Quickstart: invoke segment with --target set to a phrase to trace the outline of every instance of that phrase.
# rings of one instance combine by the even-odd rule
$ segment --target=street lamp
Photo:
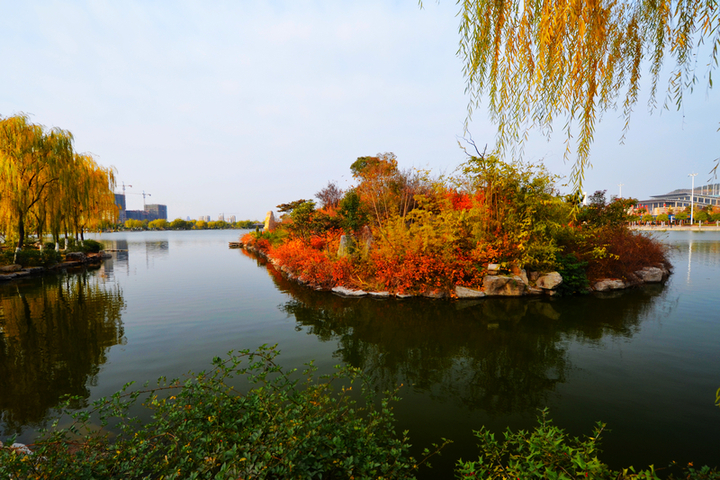
[[[619,197],[617,198],[622,198],[622,186],[625,184],[618,184],[619,188]]]
[[[698,173],[694,173],[687,175],[692,178],[691,197],[691,221],[690,223],[691,227],[694,222],[694,179],[697,174]]]

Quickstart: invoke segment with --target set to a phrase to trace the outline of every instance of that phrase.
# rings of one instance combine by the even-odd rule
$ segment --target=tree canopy
[[[26,115],[20,114],[6,118],[0,117],[0,233],[18,238],[17,246],[22,248],[26,234],[26,227],[32,227],[40,240],[44,231],[49,230],[57,239],[62,231],[82,235],[83,229],[98,227],[101,222],[114,221],[117,214],[112,191],[115,183],[113,168],[106,168],[98,165],[91,155],[74,153],[72,143],[74,138],[70,132],[57,128],[47,130],[42,126],[31,123]]]
[[[638,100],[641,79],[646,70],[650,77],[649,110],[655,110],[663,65],[671,58],[674,65],[668,76],[667,93],[663,105],[681,107],[686,93],[692,91],[702,78],[712,88],[712,71],[717,68],[720,45],[720,11],[717,0],[647,0],[642,1],[616,0],[494,0],[461,0],[460,5],[460,40],[459,55],[464,62],[466,89],[470,96],[467,121],[484,99],[491,118],[498,126],[497,143],[501,151],[522,146],[531,128],[539,128],[544,135],[550,135],[555,121],[563,121],[566,159],[576,147],[577,156],[572,173],[573,182],[580,186],[587,166],[596,123],[604,111],[620,108],[625,122],[621,140],[627,131],[631,114]],[[697,57],[703,44],[708,44],[709,56],[705,59]]]

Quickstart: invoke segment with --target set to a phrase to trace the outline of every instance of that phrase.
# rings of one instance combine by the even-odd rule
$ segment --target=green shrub
[[[504,433],[504,440],[497,441],[494,435],[484,428],[475,432],[478,439],[481,455],[476,462],[459,460],[456,465],[457,478],[507,479],[592,479],[596,480],[639,479],[658,479],[653,467],[636,472],[632,466],[619,472],[613,471],[604,463],[598,459],[600,437],[606,425],[597,423],[592,435],[582,439],[568,437],[563,430],[553,425],[547,417],[547,408],[538,416],[538,426],[530,432],[523,431],[513,432],[509,429]],[[720,472],[707,466],[696,470],[690,463],[680,478],[693,479],[720,479]],[[668,479],[676,479],[674,475],[670,474]]]
[[[41,251],[34,248],[24,248],[15,255],[15,248],[10,248],[3,251],[0,257],[0,264],[9,264],[16,263],[24,267],[45,266],[50,266],[58,263],[61,259],[61,255],[53,249],[47,248]]]
[[[91,239],[87,239],[82,242],[82,251],[85,253],[97,253],[103,249],[104,245],[100,242]]]
[[[347,367],[316,382],[312,363],[302,375],[294,371],[284,372],[275,362],[277,352],[274,347],[262,347],[255,352],[243,351],[224,360],[218,357],[213,360],[213,369],[183,380],[159,381],[156,388],[128,393],[129,384],[111,397],[98,400],[94,405],[103,425],[117,421],[123,433],[111,441],[107,433],[89,433],[80,441],[69,441],[72,433],[85,430],[92,412],[75,413],[76,424],[67,429],[55,430],[33,445],[34,455],[30,458],[0,449],[0,478],[167,478],[233,479],[244,478],[412,478],[421,464],[408,455],[408,438],[395,436],[390,402],[397,400],[393,394],[386,395],[379,404],[374,402],[374,392],[365,382],[359,370]],[[153,411],[152,422],[142,425],[127,413],[140,396],[147,397],[143,404]],[[238,392],[230,383],[230,379],[240,376],[254,386],[246,393]],[[354,383],[362,383],[360,402],[352,387]]]
[[[558,273],[560,273],[563,279],[562,283],[557,290],[560,295],[570,295],[578,293],[586,293],[589,288],[589,282],[586,273],[586,269],[588,262],[581,262],[573,252],[566,255],[558,254],[556,257],[556,262]]]

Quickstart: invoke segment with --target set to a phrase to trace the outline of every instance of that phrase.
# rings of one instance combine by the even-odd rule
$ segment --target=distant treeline
[[[178,218],[170,222],[163,219],[152,220],[154,221],[130,219],[124,222],[124,228],[127,230],[195,230],[218,229],[250,229],[261,223],[259,220],[243,220],[235,222],[216,221],[192,220],[185,220]]]

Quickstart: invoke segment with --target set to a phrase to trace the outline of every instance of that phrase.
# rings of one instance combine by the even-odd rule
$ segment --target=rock
[[[82,252],[70,252],[66,254],[66,262],[86,262],[87,260],[87,256]]]
[[[272,211],[268,211],[266,215],[263,231],[266,232],[271,232],[275,230],[277,225],[277,222]]]
[[[528,286],[527,291],[527,293],[533,295],[541,294],[545,291],[543,289],[534,287]]]
[[[395,295],[396,297],[397,298],[402,299],[411,298],[415,296],[416,295],[410,294],[401,294],[399,293]]]
[[[354,249],[354,242],[352,236],[348,235],[341,235],[340,241],[337,253],[338,257],[345,257],[351,255]]]
[[[369,295],[373,297],[384,298],[386,298],[390,296],[390,293],[386,291],[382,291],[380,292],[368,292]]]
[[[22,266],[18,264],[12,264],[10,265],[0,266],[0,273],[13,273],[21,270]]]
[[[540,276],[539,272],[535,271],[529,273],[529,280],[532,282],[536,282],[537,280]]]
[[[604,279],[595,283],[593,287],[594,291],[602,292],[610,290],[616,290],[625,288],[625,284],[622,280],[618,279]]]
[[[455,286],[455,293],[459,299],[471,299],[485,297],[486,293],[482,291],[460,286]]]
[[[557,272],[551,272],[538,278],[536,282],[536,286],[545,290],[554,290],[562,284],[563,280],[561,275]]]
[[[664,278],[664,274],[663,270],[657,267],[646,267],[638,271],[634,272],[644,283],[657,283],[662,282]]]
[[[18,275],[15,273],[9,273],[5,274],[0,274],[0,281],[7,281],[12,279],[16,277]]]
[[[25,444],[19,443],[13,443],[10,447],[10,448],[15,450],[16,452],[28,455],[32,455],[33,453]]]
[[[366,296],[367,292],[360,290],[355,290],[351,289],[341,286],[336,287],[332,288],[332,292],[343,296],[353,297],[357,297]]]
[[[489,296],[521,296],[525,294],[527,287],[519,276],[485,276],[483,283],[483,291]]]
[[[500,265],[498,264],[488,264],[487,269],[487,274],[490,275],[496,275],[498,274],[500,269]]]
[[[529,282],[527,274],[525,269],[520,269],[519,272],[518,276],[520,277],[525,285],[529,285]]]

